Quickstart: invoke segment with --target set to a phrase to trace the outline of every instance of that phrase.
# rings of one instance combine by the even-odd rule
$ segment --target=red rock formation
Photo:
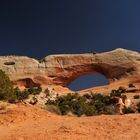
[[[57,85],[66,86],[72,82],[73,80],[82,75],[87,74],[93,73],[97,73],[97,72],[105,76],[111,84],[112,83],[118,81],[126,80],[128,82],[140,82],[140,54],[136,52],[128,50],[122,49],[116,49],[116,50],[109,52],[100,53],[94,54],[95,53],[81,54],[74,54],[50,55],[39,61],[28,57],[18,56],[1,56],[0,59],[0,68],[4,71],[9,75],[11,80],[16,82],[18,83],[22,81],[26,86],[28,81],[24,79],[30,79],[31,82],[28,83],[44,85]]]

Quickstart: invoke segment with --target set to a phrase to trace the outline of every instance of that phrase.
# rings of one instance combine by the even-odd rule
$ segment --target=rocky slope
[[[46,57],[41,60],[37,60],[32,58],[21,56],[1,56],[0,59],[0,68],[4,71],[9,75],[11,80],[15,82],[16,84],[25,86],[26,87],[30,87],[38,85],[57,85],[66,86],[72,82],[73,80],[82,75],[87,74],[93,73],[97,73],[97,72],[104,75],[108,80],[111,83],[118,81],[118,82],[123,80],[128,82],[132,82],[135,83],[140,81],[140,54],[136,52],[128,50],[122,49],[118,49],[108,52],[101,53],[75,54],[68,54],[54,55],[50,55]]]

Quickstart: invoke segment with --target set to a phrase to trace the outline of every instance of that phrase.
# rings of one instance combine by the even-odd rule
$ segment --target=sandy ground
[[[87,117],[62,116],[59,116],[46,111],[35,106],[19,104],[20,105],[14,105],[10,106],[7,112],[1,112],[0,117],[0,140],[139,140],[140,138],[140,131],[139,133],[140,125],[140,114],[118,115],[106,115]]]

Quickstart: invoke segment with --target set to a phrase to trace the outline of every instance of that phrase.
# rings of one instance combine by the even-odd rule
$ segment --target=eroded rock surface
[[[12,81],[19,85],[29,86],[44,85],[57,85],[66,86],[72,82],[73,80],[82,75],[87,74],[95,73],[99,73],[105,76],[108,80],[111,83],[122,80],[126,80],[130,82],[140,82],[140,54],[137,52],[132,51],[123,49],[116,49],[116,50],[108,52],[101,53],[73,54],[50,55],[40,60],[38,60],[24,56],[1,56],[0,59],[0,69],[1,69],[7,73]]]

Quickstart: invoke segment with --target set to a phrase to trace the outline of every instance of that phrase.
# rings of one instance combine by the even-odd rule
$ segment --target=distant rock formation
[[[85,74],[98,73],[99,73],[105,76],[108,80],[111,83],[123,80],[127,80],[127,82],[140,82],[140,54],[137,52],[132,51],[123,49],[117,49],[109,52],[99,53],[76,54],[73,54],[50,55],[40,60],[38,60],[24,56],[0,56],[0,68],[8,74],[10,78],[15,84],[22,85],[26,87],[30,87],[38,85],[57,85],[66,86],[68,85],[74,80],[78,77]]]

